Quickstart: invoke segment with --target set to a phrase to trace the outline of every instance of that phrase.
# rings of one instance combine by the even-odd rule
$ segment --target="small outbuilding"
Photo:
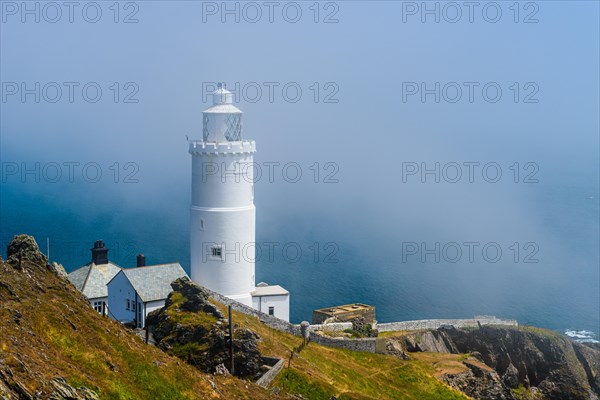
[[[254,291],[251,292],[252,302],[252,307],[260,312],[276,317],[285,321],[289,321],[289,291],[278,285],[269,285],[265,282],[261,282],[256,286]]]
[[[170,284],[179,278],[188,276],[179,263],[172,263],[123,269],[114,276],[107,284],[108,294],[109,313],[110,317],[123,323],[129,323],[138,328],[145,327],[146,316],[151,312],[164,306],[165,301],[172,289]]]
[[[313,311],[312,322],[314,324],[321,324],[331,322],[349,322],[359,317],[363,317],[366,323],[371,324],[376,323],[375,307],[360,303],[353,303],[355,304],[350,304],[338,306],[319,309]]]

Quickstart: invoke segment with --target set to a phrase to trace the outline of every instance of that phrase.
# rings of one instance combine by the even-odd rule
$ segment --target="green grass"
[[[310,399],[319,400],[328,400],[336,394],[335,388],[332,386],[325,383],[315,381],[311,381],[304,375],[294,369],[289,368],[281,372],[276,379],[274,385],[282,388],[286,392],[300,394]]]
[[[531,392],[526,388],[522,385],[519,385],[519,387],[515,389],[511,389],[512,394],[519,400],[543,400],[543,395],[539,394],[535,394]]]
[[[461,355],[435,354],[427,354],[427,358],[405,361],[393,356],[326,347],[310,342],[298,355],[294,355],[290,368],[285,367],[271,386],[281,387],[284,393],[300,394],[309,399],[329,398],[333,395],[340,399],[356,399],[389,400],[396,399],[441,400],[468,399],[468,397],[450,387],[436,378],[439,372],[433,365],[439,363],[449,363],[449,360],[465,369],[464,365],[456,360]],[[234,323],[247,327],[257,333],[261,338],[259,348],[262,354],[289,359],[290,351],[302,343],[302,339],[270,328],[260,322],[257,318],[234,312]],[[223,313],[226,307],[217,305]]]
[[[209,327],[213,324],[218,321],[218,318],[209,314],[201,312],[192,312],[180,311],[176,309],[187,299],[182,294],[175,292],[171,296],[173,304],[168,308],[167,315],[175,322],[187,326],[202,326]]]
[[[0,280],[15,289],[20,300],[0,290],[0,351],[7,367],[11,368],[14,380],[20,383],[31,393],[38,391],[50,393],[54,390],[50,380],[59,377],[63,378],[73,387],[85,386],[98,394],[101,400],[143,400],[147,399],[170,400],[223,398],[228,399],[272,399],[273,395],[259,387],[248,387],[249,383],[232,377],[206,375],[177,358],[169,355],[152,345],[147,345],[138,337],[120,324],[95,312],[76,289],[53,275],[44,266],[26,265],[27,272],[16,271],[10,266],[0,261]],[[186,323],[217,319],[205,314],[175,313],[175,317]],[[18,324],[13,321],[14,309],[23,314]],[[209,379],[217,385],[218,392],[212,389]]]

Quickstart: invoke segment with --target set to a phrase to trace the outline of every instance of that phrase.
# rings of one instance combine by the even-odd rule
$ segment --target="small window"
[[[98,313],[102,313],[103,310],[103,306],[104,302],[98,301],[96,302],[94,302],[93,306],[94,310],[98,312]]]
[[[211,253],[212,257],[218,258],[222,258],[222,247],[218,246],[213,246],[211,249]]]
[[[126,299],[126,310],[130,310],[131,306],[130,308],[130,300],[128,299]]]
[[[131,303],[131,310],[134,311],[135,314],[136,308],[136,302],[132,300]]]
[[[200,229],[203,230],[204,230],[204,219],[200,219]]]
[[[268,315],[274,316],[274,306],[269,306],[268,311]]]

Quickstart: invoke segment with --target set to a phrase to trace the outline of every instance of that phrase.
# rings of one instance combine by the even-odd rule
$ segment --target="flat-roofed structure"
[[[372,324],[376,322],[376,318],[375,307],[366,304],[358,303],[344,305],[324,308],[313,311],[312,322],[314,324],[321,324],[329,322],[346,322],[351,321],[359,317],[363,317],[366,323]]]
[[[285,321],[289,321],[289,291],[278,285],[269,285],[264,282],[260,282],[251,293],[252,299],[252,306],[257,310],[266,314],[274,316]]]

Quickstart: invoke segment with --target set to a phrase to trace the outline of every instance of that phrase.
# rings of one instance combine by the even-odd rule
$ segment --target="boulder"
[[[35,240],[32,236],[22,234],[20,235],[15,235],[7,247],[7,260],[14,268],[21,268],[22,262],[26,260],[37,265],[48,265],[48,258],[41,252]]]

